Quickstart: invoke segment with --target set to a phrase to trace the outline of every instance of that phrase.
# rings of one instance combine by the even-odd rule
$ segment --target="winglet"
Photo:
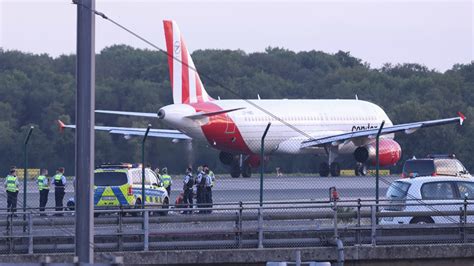
[[[460,112],[457,113],[460,119],[460,124],[461,126],[466,118],[464,114]]]
[[[66,127],[64,123],[60,120],[58,119],[57,121],[60,134],[61,133],[65,132],[64,131],[65,126]]]

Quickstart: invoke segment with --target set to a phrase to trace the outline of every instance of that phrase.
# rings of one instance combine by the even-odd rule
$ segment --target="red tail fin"
[[[175,104],[180,103],[187,103],[206,102],[212,100],[206,91],[197,72],[192,59],[182,37],[177,23],[173,21],[168,21],[164,20],[164,27],[167,51],[171,85],[173,94],[173,100]]]

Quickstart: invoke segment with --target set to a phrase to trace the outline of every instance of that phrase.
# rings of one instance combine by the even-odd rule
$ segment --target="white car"
[[[443,212],[450,211],[460,211],[460,207],[464,207],[464,199],[468,198],[468,210],[474,209],[470,200],[474,199],[474,178],[468,178],[449,176],[427,176],[408,179],[406,178],[396,180],[390,186],[387,191],[386,197],[390,205],[383,208],[382,212],[392,212],[396,211],[405,212],[434,212],[440,215],[435,216],[427,214],[426,216],[418,217],[403,216],[397,217],[384,217],[380,220],[380,224],[408,224],[431,223],[458,223],[460,220],[460,215],[443,215]],[[474,217],[467,216],[467,222],[474,222]]]

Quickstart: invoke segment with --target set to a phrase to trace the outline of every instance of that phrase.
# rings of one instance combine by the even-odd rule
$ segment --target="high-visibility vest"
[[[44,189],[49,190],[49,182],[45,182],[47,183],[45,185],[44,182],[45,178],[47,181],[47,177],[43,175],[39,175],[41,176],[38,176],[37,180],[38,184],[38,187],[40,191]]]
[[[18,191],[18,187],[16,181],[17,183],[17,177],[12,175],[9,175],[6,177],[7,181],[7,186],[6,190],[10,192],[14,192]]]
[[[62,176],[64,175],[60,174],[56,174],[54,177],[54,182],[56,187],[64,187],[64,185],[62,181]]]
[[[165,174],[161,176],[161,179],[164,187],[167,188],[171,185],[171,176],[170,176],[166,174]]]

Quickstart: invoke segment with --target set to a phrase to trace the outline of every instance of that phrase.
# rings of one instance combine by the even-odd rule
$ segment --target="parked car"
[[[114,165],[108,164],[102,165],[94,171],[94,203],[95,209],[112,208],[122,207],[127,208],[140,208],[142,201],[142,169],[141,165],[134,165],[125,163]],[[160,206],[164,209],[169,209],[169,197],[166,190],[162,185],[155,172],[148,168],[145,168],[145,206]],[[75,203],[74,198],[70,198],[67,204],[68,209],[74,209]],[[167,215],[168,211],[160,211],[159,215]],[[137,212],[131,212],[132,216],[136,216]],[[94,216],[98,216],[97,212]]]
[[[411,159],[407,160],[404,164],[402,173],[402,177],[406,178],[408,177],[429,176],[446,175],[451,176],[472,177],[461,162],[452,155],[428,155],[427,158],[416,159],[416,158]]]
[[[468,209],[474,209],[470,200],[474,200],[474,179],[456,176],[426,176],[424,177],[399,179],[393,182],[387,190],[386,197],[389,201],[389,206],[384,207],[382,212],[400,212],[401,217],[385,217],[380,220],[381,224],[408,224],[431,223],[458,223],[460,220],[460,215],[454,216],[441,215],[446,211],[459,211],[464,205],[465,198],[469,201]],[[403,212],[439,212],[440,215],[435,216],[429,215],[418,217],[403,216]],[[468,217],[467,222],[474,222],[474,217]]]

